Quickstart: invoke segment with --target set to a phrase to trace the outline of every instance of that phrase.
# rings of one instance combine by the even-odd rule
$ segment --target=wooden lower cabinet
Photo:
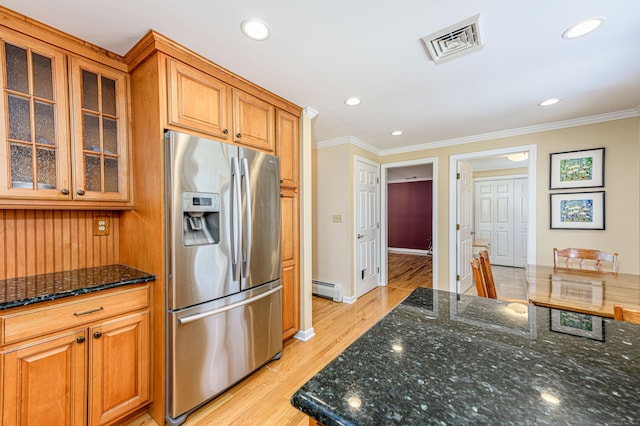
[[[87,357],[86,331],[72,331],[36,341],[2,355],[3,385],[3,425],[84,425],[86,416],[86,389],[85,368]]]
[[[90,424],[106,424],[121,417],[147,402],[149,398],[149,311],[137,313],[89,328],[90,347],[89,360],[89,392],[88,399]]]
[[[283,288],[282,295],[282,311],[283,339],[288,339],[297,333],[300,328],[300,302],[299,277],[299,197],[296,191],[288,188],[281,188],[281,228],[282,270],[281,279]]]
[[[25,341],[3,348],[0,354],[0,363],[2,374],[2,385],[0,393],[2,401],[2,425],[100,425],[113,423],[146,404],[150,401],[149,382],[150,353],[149,308],[142,310],[120,315]]]

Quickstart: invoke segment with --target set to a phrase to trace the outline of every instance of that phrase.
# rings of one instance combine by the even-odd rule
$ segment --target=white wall
[[[348,144],[313,150],[313,257],[312,278],[317,280],[341,285],[344,296],[355,296],[355,290],[352,286],[351,272],[352,268],[351,208],[352,204],[351,181],[350,148]],[[332,222],[333,215],[342,215],[342,223]]]

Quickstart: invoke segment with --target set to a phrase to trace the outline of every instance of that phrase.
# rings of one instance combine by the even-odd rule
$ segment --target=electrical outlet
[[[101,216],[102,217],[94,217],[94,236],[102,236],[109,235],[110,231],[110,218]]]
[[[333,215],[332,216],[332,222],[335,223],[342,223],[342,215],[340,214],[335,214]]]

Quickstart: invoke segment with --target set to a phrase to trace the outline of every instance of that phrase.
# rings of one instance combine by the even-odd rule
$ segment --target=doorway
[[[482,162],[501,161],[508,161],[507,156],[526,153],[528,161],[527,175],[529,184],[527,215],[528,219],[527,238],[527,263],[536,263],[536,184],[537,152],[536,145],[522,146],[453,155],[450,156],[450,182],[456,182],[459,163],[466,163],[471,165],[472,169]],[[449,204],[449,256],[450,260],[449,265],[449,291],[458,293],[462,290],[458,279],[461,275],[460,267],[462,248],[459,244],[459,232],[457,228],[462,199],[458,193],[457,185],[450,185]]]
[[[389,213],[388,209],[389,195],[388,189],[390,181],[397,181],[401,179],[415,182],[427,179],[431,180],[431,213],[430,224],[431,232],[430,249],[424,250],[407,250],[406,253],[415,253],[426,254],[430,250],[432,258],[432,282],[435,283],[437,279],[437,256],[438,237],[437,228],[437,208],[438,186],[437,182],[438,170],[437,158],[426,158],[422,159],[382,164],[381,179],[381,243],[380,248],[381,270],[381,285],[387,285],[389,277],[388,263],[389,235]],[[426,216],[425,221],[430,220]]]

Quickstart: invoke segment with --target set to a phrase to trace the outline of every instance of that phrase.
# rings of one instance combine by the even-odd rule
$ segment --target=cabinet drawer
[[[149,306],[149,298],[148,285],[118,291],[111,291],[107,294],[98,292],[95,296],[84,296],[73,297],[64,301],[30,309],[25,307],[14,313],[10,311],[0,316],[0,326],[1,336],[0,345],[5,345],[57,331],[78,326],[120,314],[143,308]]]

